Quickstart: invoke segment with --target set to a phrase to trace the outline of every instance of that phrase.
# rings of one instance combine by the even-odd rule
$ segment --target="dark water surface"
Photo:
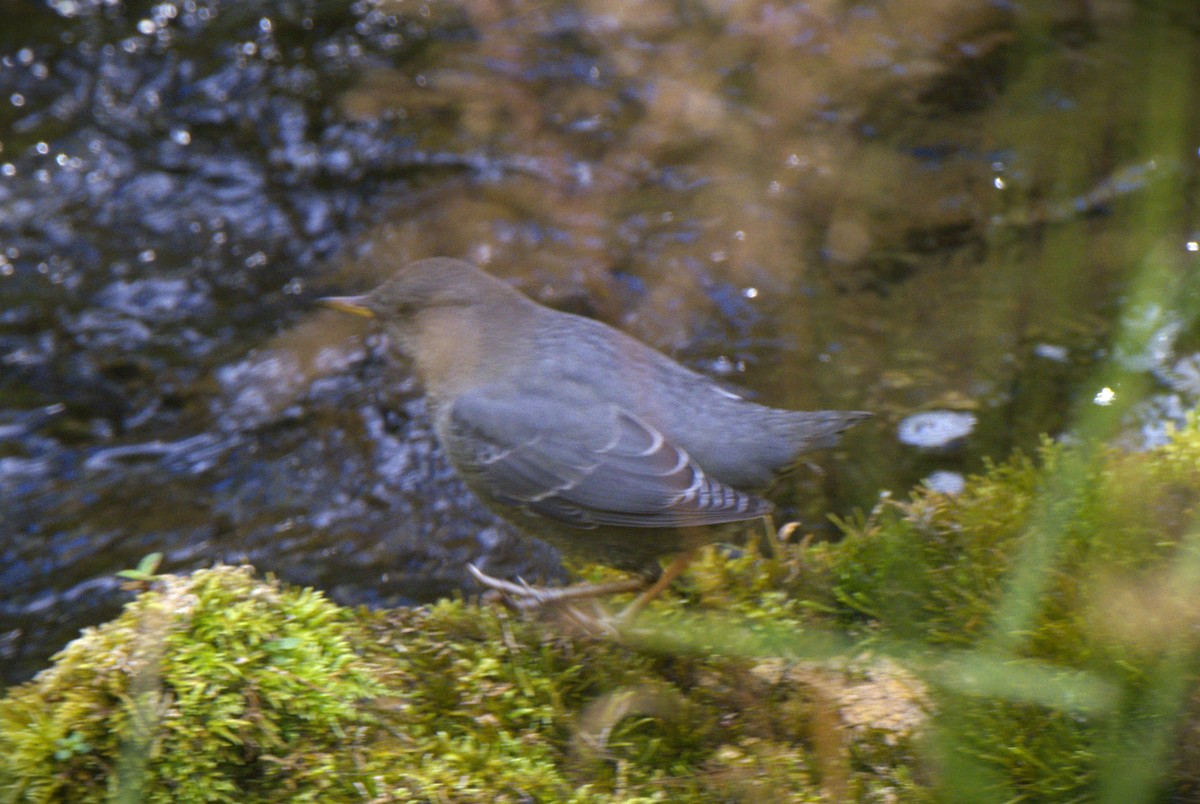
[[[28,676],[83,625],[110,617],[124,599],[113,574],[160,550],[168,571],[241,560],[351,603],[396,606],[454,593],[469,559],[496,573],[561,576],[550,550],[515,538],[471,500],[436,447],[417,388],[374,335],[311,304],[316,295],[368,289],[408,260],[441,254],[470,258],[547,304],[600,318],[779,407],[872,409],[880,416],[777,490],[783,513],[828,536],[827,513],[843,514],[926,479],[950,490],[984,461],[1068,431],[1079,410],[1139,391],[1127,417],[1130,446],[1156,442],[1200,397],[1195,314],[1200,235],[1195,209],[1200,13],[1193,2],[1040,4],[977,0],[776,3],[762,2],[342,2],[0,2],[0,664],[8,681]]]

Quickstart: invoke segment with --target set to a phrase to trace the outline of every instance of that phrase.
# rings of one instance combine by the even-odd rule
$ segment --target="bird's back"
[[[776,409],[749,402],[620,331],[594,320],[542,308],[546,315],[535,329],[537,344],[533,351],[543,363],[539,376],[554,378],[552,382],[573,384],[603,400],[617,404],[647,421],[690,454],[707,473],[734,488],[749,490],[767,489],[779,473],[796,463],[801,453],[834,445],[840,433],[870,414],[840,411],[795,411]]]

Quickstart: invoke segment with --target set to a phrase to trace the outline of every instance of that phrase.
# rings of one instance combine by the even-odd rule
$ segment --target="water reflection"
[[[1065,427],[1105,346],[1140,249],[1125,240],[1138,197],[1191,179],[1194,136],[1185,154],[1145,154],[1119,136],[1143,112],[1127,82],[1133,2],[1058,10],[1047,29],[1027,29],[1008,3],[907,1],[892,3],[553,3],[515,7],[493,4],[169,2],[136,8],[92,0],[6,6],[0,33],[0,516],[0,658],[11,678],[27,672],[87,619],[109,616],[118,598],[111,574],[160,549],[170,570],[241,559],[349,601],[391,605],[452,593],[469,558],[492,572],[556,573],[551,555],[516,541],[461,488],[436,446],[416,388],[385,381],[386,350],[352,322],[312,311],[313,295],[370,288],[404,262],[436,254],[469,257],[552,306],[595,315],[777,407],[875,409],[880,421],[779,489],[778,501],[809,530],[887,490],[960,473]],[[1164,307],[1139,323],[1146,349],[1123,355],[1124,370],[1147,376],[1156,393],[1130,423],[1150,441],[1197,400],[1193,317]],[[902,445],[893,434],[906,416],[940,410],[974,418],[960,451],[931,458]],[[1194,251],[1162,249],[1164,274],[1194,273]]]
[[[973,414],[953,411],[929,411],[907,417],[901,421],[897,429],[897,437],[901,443],[927,450],[946,450],[963,443],[976,427],[977,419]]]

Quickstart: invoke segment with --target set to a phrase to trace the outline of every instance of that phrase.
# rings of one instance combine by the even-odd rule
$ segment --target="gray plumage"
[[[806,451],[832,446],[841,432],[870,414],[859,412],[779,410],[751,403],[628,336],[600,322],[548,309],[464,261],[435,258],[415,262],[367,295],[326,299],[332,307],[380,318],[398,349],[412,358],[431,405],[436,430],[456,470],[487,505],[514,524],[567,550],[619,567],[655,574],[657,556],[691,549],[718,538],[727,528],[714,527],[762,517],[773,506],[758,495]]]

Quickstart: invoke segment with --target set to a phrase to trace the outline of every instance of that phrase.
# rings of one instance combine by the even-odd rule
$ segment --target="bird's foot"
[[[599,597],[642,590],[651,582],[645,578],[635,578],[601,584],[582,584],[559,588],[535,587],[519,579],[516,583],[488,575],[471,564],[467,564],[468,571],[481,585],[495,593],[508,605],[518,610],[541,613],[552,613],[575,629],[589,636],[617,637],[625,622],[624,613],[615,617],[595,601]]]
[[[582,584],[559,588],[534,587],[522,580],[515,583],[487,575],[472,564],[467,565],[468,571],[481,585],[498,593],[505,602],[517,609],[534,611],[553,608],[561,611],[568,620],[582,627],[584,631],[593,634],[616,635],[633,621],[641,610],[683,572],[695,557],[695,549],[679,555],[657,579],[645,576],[600,584]],[[616,616],[611,615],[594,605],[592,614],[581,611],[574,603],[627,592],[642,592]]]
[[[643,578],[634,578],[601,584],[581,584],[573,586],[558,588],[535,587],[522,580],[515,583],[487,575],[472,564],[467,564],[468,571],[483,586],[497,592],[515,607],[521,609],[534,609],[565,604],[570,602],[641,590],[647,586],[648,581]]]

